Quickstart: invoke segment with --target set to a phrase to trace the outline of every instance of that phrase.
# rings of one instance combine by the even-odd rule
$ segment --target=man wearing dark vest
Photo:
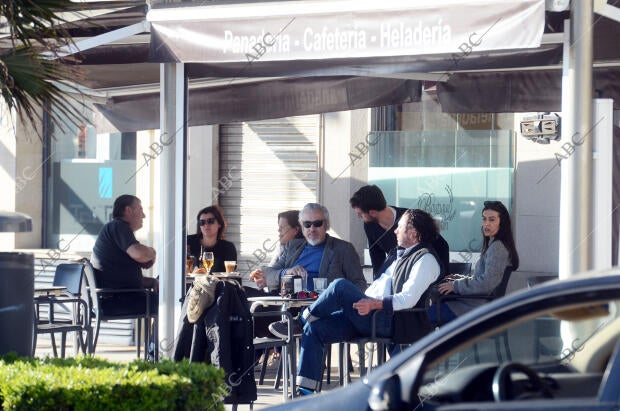
[[[377,335],[383,337],[392,337],[395,331],[393,324],[394,313],[416,306],[429,286],[436,281],[440,273],[440,266],[434,250],[429,244],[437,235],[437,227],[431,215],[422,210],[413,209],[406,211],[399,221],[395,233],[401,254],[391,266],[363,292],[348,280],[340,279],[333,281],[314,303],[303,312],[301,321],[305,323],[303,331],[297,381],[301,395],[310,394],[315,391],[320,380],[324,348],[325,344],[347,341],[357,337],[371,336],[372,311],[381,310],[377,316]]]

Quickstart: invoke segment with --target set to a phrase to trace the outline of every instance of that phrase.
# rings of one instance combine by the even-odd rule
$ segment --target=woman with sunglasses
[[[219,206],[214,206],[205,207],[197,213],[197,230],[196,234],[187,236],[187,243],[189,251],[196,262],[200,261],[202,252],[213,252],[214,256],[214,264],[211,270],[212,273],[221,272],[225,272],[225,261],[237,261],[237,253],[236,248],[232,242],[224,240],[225,235],[226,223],[222,212]]]
[[[485,201],[482,213],[482,224],[483,244],[480,257],[476,264],[473,276],[448,276],[448,281],[439,284],[438,289],[440,293],[445,294],[452,293],[462,295],[475,294],[490,295],[501,282],[506,268],[510,266],[512,271],[518,270],[519,258],[515,245],[509,213],[505,206],[499,201]],[[460,300],[451,300],[441,304],[441,323],[449,321],[486,302],[486,300],[465,298]],[[437,323],[437,307],[430,307],[428,311],[431,322]]]

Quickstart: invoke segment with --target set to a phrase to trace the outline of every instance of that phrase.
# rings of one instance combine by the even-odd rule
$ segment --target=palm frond
[[[67,23],[56,15],[58,11],[70,9],[73,3],[69,0],[9,0],[0,2],[0,15],[6,18],[12,39],[28,47],[41,47],[51,51],[61,46],[72,43],[71,38],[66,30],[62,27],[62,23]],[[15,48],[21,44],[14,44]]]
[[[43,57],[38,53],[33,53],[31,48],[21,47],[8,54],[1,57],[2,67],[0,71],[0,81],[2,85],[2,97],[10,108],[15,108],[20,118],[40,123],[42,119],[36,107],[45,107],[53,106],[60,116],[49,113],[53,122],[62,129],[68,125],[81,122],[85,120],[80,108],[84,104],[60,89],[52,82],[70,79],[74,80],[80,77],[78,70],[75,66],[65,65],[56,60],[50,60]]]
[[[77,66],[63,64],[59,52],[60,48],[74,42],[62,24],[67,22],[57,16],[57,12],[73,9],[73,3],[69,0],[0,0],[0,13],[7,21],[11,36],[13,47],[0,52],[0,85],[2,89],[2,97],[8,106],[16,109],[20,119],[40,123],[42,119],[38,107],[48,110],[54,106],[54,111],[49,113],[53,123],[61,128],[66,125],[82,123],[85,119],[80,109],[85,104],[58,88],[53,82],[67,80],[74,81],[79,78]],[[77,95],[82,94],[76,89]]]

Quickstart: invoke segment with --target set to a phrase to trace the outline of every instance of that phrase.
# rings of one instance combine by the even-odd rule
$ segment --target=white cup
[[[327,278],[313,278],[313,282],[314,290],[318,293],[319,293],[325,290],[327,283]]]

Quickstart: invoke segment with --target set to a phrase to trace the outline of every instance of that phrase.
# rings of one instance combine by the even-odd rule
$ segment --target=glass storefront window
[[[48,139],[49,151],[46,206],[47,210],[47,221],[43,247],[57,248],[63,251],[90,251],[101,228],[111,217],[113,201],[120,194],[135,194],[136,190],[135,180],[128,185],[125,178],[136,171],[136,133],[100,133],[90,124],[68,125],[63,129],[54,128]]]
[[[462,130],[402,131],[373,132],[369,138],[370,148],[368,184],[376,184],[381,188],[390,205],[408,208],[421,208],[431,213],[439,221],[442,235],[448,242],[451,251],[460,253],[462,260],[470,261],[472,253],[478,253],[482,244],[482,236],[480,231],[483,202],[489,199],[502,201],[510,211],[514,167],[513,134],[511,130]]]

